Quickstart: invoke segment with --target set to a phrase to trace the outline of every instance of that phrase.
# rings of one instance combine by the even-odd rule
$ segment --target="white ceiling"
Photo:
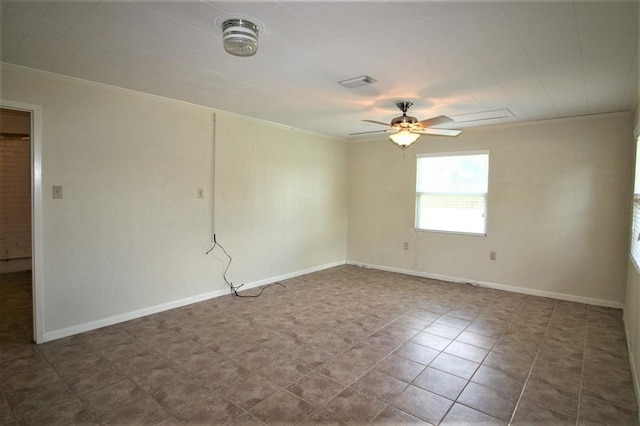
[[[638,82],[638,5],[636,1],[477,2],[364,2],[265,1],[249,2],[183,1],[1,1],[0,6],[2,61],[190,102],[329,135],[347,137],[348,133],[378,130],[378,126],[360,121],[366,119],[388,122],[400,113],[393,104],[401,99],[415,102],[410,114],[422,119],[442,114],[463,120],[465,114],[508,109],[512,118],[463,124],[454,127],[509,121],[521,121],[633,110]],[[224,52],[215,19],[232,14],[253,18],[263,25],[257,55],[240,59]],[[374,85],[345,90],[338,81],[367,74],[377,80]]]

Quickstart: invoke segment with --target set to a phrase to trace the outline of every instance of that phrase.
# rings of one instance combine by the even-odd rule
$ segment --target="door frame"
[[[42,107],[37,105],[0,99],[0,107],[30,112],[31,120],[31,133],[30,137],[31,149],[31,213],[32,247],[31,251],[32,259],[32,285],[33,307],[33,337],[36,343],[44,343],[44,286],[43,275],[42,200]]]

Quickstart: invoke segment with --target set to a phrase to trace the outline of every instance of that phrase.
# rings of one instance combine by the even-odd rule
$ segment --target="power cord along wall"
[[[206,252],[206,256],[210,253],[218,246],[228,259],[228,262],[225,267],[223,273],[223,278],[225,282],[229,287],[231,291],[235,296],[242,297],[259,297],[262,293],[269,285],[276,284],[286,288],[282,283],[276,282],[263,287],[258,295],[242,295],[238,294],[238,290],[245,285],[244,283],[236,287],[228,280],[227,275],[228,270],[233,260],[222,245],[217,242],[216,233],[216,217],[215,213],[216,201],[216,153],[216,145],[217,117],[215,112],[212,117],[212,171],[211,176],[212,180],[211,199],[211,222],[212,244],[210,248]]]
[[[228,280],[227,276],[227,272],[231,264],[233,259],[227,252],[223,246],[217,242],[216,234],[213,234],[213,244],[211,248],[206,252],[207,255],[213,251],[217,247],[221,248],[220,249],[228,259],[228,262],[225,267],[223,273],[223,278],[225,282],[229,287],[233,295],[240,297],[258,297],[262,294],[265,289],[271,285],[280,285],[286,289],[285,285],[279,282],[277,282],[264,286],[257,295],[244,295],[238,294],[238,290],[245,285],[244,283],[238,286],[234,286],[233,283]]]

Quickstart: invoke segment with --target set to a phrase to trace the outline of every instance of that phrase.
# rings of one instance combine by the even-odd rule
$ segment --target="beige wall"
[[[81,331],[227,291],[221,276],[224,259],[220,254],[205,256],[211,240],[212,146],[212,110],[117,89],[6,66],[2,71],[2,99],[42,106],[43,276],[45,338],[49,339]],[[346,167],[347,149],[343,142],[265,124],[224,113],[217,113],[217,234],[234,260],[229,276],[235,284],[265,282],[345,260],[346,247],[347,201]],[[51,185],[63,185],[64,199],[51,199]],[[197,188],[204,189],[205,199],[197,199]]]
[[[257,281],[266,277],[280,276],[289,272],[338,261],[344,263],[346,256],[347,212],[347,147],[345,142],[328,140],[251,122],[239,118],[225,117],[218,122],[217,176],[219,184],[216,191],[219,208],[216,212],[217,237],[227,247],[237,268],[230,276],[234,283]]]
[[[587,118],[560,120],[500,127],[468,129],[458,138],[423,137],[403,155],[400,149],[383,139],[350,145],[350,168],[351,172],[348,257],[350,262],[382,266],[389,269],[478,282],[494,286],[594,303],[622,306],[625,295],[626,257],[628,241],[628,207],[633,150],[631,140],[633,117],[627,113]],[[476,149],[490,149],[490,167],[487,230],[485,237],[414,231],[415,185],[415,154],[421,152],[443,152]],[[497,261],[489,261],[490,250],[497,253]],[[403,250],[403,242],[409,242],[409,250]]]

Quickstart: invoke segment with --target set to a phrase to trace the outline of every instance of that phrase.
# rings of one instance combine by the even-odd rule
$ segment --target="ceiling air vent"
[[[350,89],[363,86],[372,84],[378,81],[367,75],[362,76],[353,78],[337,82],[344,87]]]

